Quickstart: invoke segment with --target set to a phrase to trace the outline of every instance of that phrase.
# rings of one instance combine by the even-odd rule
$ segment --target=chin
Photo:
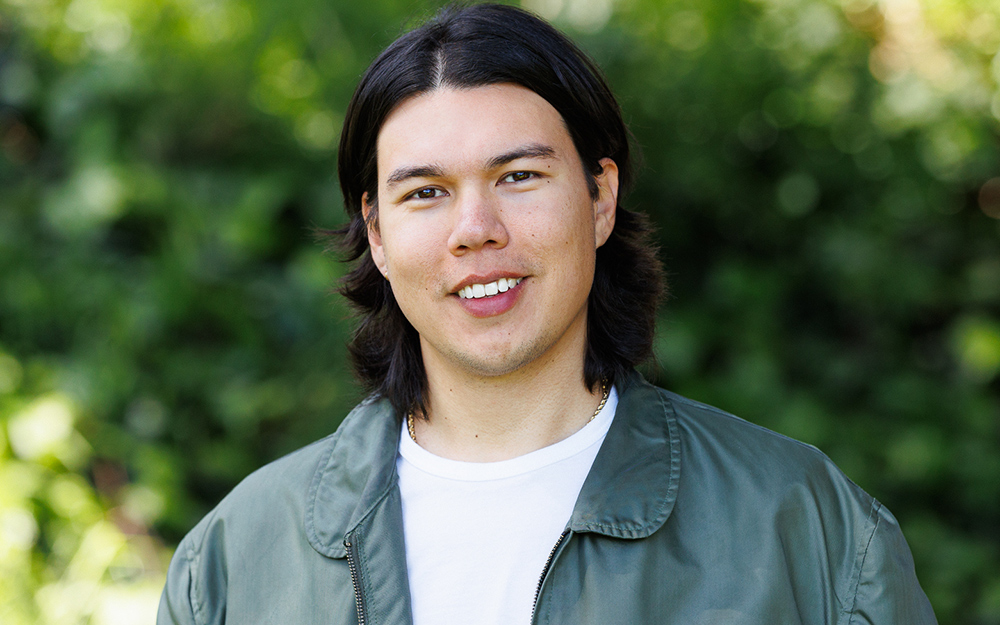
[[[484,356],[480,354],[453,354],[451,360],[455,361],[470,374],[480,377],[499,377],[511,374],[528,365],[540,357],[545,352],[544,348],[533,346],[523,346],[516,350]]]

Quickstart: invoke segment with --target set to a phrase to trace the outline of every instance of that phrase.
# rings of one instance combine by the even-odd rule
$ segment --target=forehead
[[[465,89],[441,88],[409,98],[397,106],[386,119],[378,135],[377,154],[379,182],[384,182],[387,172],[401,166],[417,166],[432,164],[447,168],[475,167],[498,155],[529,144],[543,145],[551,148],[557,160],[579,161],[575,148],[560,114],[543,98],[529,89],[513,84],[497,84]]]

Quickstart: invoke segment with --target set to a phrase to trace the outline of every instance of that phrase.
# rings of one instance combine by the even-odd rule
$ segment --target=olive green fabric
[[[534,617],[535,623],[576,625],[657,623],[682,625],[763,624],[929,624],[937,622],[915,576],[909,550],[892,514],[850,481],[818,450],[652,386],[636,374],[621,383],[617,414],[542,583]],[[267,466],[247,478],[182,541],[171,564],[157,624],[354,623],[409,624],[410,607],[395,464],[400,422],[385,401],[369,401],[355,408],[335,434]]]

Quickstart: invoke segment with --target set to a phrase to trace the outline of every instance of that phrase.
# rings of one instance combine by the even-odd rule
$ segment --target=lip
[[[522,279],[527,276],[509,272],[498,271],[482,275],[474,274],[468,276],[460,282],[451,290],[451,294],[456,296],[459,291],[467,286],[478,284],[487,284],[498,280],[502,278],[511,279]]]
[[[506,291],[489,297],[463,299],[458,296],[456,291],[453,296],[465,312],[474,317],[479,318],[494,317],[505,313],[515,306],[523,290],[524,285],[530,281],[523,277],[520,283]],[[466,279],[455,291],[472,284],[485,284],[503,278],[514,278],[519,277],[511,274],[498,274],[494,277],[485,277],[477,276],[472,279]]]

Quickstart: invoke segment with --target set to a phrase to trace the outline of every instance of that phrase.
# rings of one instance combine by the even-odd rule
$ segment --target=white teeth
[[[475,284],[464,287],[458,291],[459,297],[464,299],[490,297],[509,290],[521,282],[522,278],[501,278],[500,280],[485,284]]]

